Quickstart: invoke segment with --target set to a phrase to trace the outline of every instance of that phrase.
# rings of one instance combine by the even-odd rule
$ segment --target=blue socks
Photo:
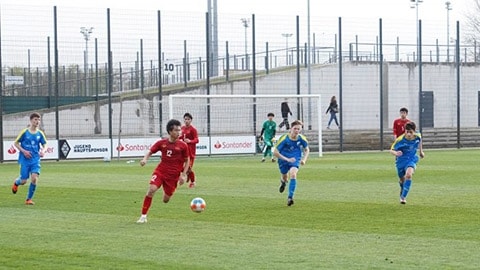
[[[32,198],[35,192],[36,188],[36,184],[30,183],[29,189],[28,193],[27,200],[29,199],[33,199]]]
[[[403,188],[401,196],[402,198],[406,198],[408,194],[412,181],[411,179],[406,179],[403,185]]]
[[[27,200],[32,199],[34,195],[36,188],[36,184],[35,184],[31,182],[30,183],[27,196]],[[20,186],[21,184],[21,180],[19,176],[14,182],[17,186]]]
[[[293,198],[296,187],[296,179],[291,179],[289,182],[289,191],[288,198]]]

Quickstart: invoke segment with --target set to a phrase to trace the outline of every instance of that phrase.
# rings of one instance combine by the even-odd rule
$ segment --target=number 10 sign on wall
[[[164,62],[164,70],[163,70],[165,75],[175,75],[175,65],[171,62]]]

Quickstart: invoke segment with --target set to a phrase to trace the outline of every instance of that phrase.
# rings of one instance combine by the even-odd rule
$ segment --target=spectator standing
[[[330,113],[330,118],[327,125],[327,129],[330,129],[330,126],[331,124],[333,120],[339,129],[340,127],[340,126],[336,116],[339,111],[338,104],[337,99],[336,101],[336,96],[332,96],[330,102],[329,106],[326,111],[326,114]]]

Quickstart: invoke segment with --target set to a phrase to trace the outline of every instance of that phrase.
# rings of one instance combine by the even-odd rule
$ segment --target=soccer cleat
[[[406,204],[406,199],[404,198],[400,198],[400,204]]]
[[[189,187],[190,188],[194,188],[196,185],[196,183],[194,182],[190,182]]]
[[[147,217],[142,215],[136,222],[138,224],[148,223],[147,222]]]
[[[265,162],[265,158],[262,158],[261,162]]]
[[[282,193],[284,192],[286,186],[286,182],[285,181],[281,181],[281,184],[279,188],[279,192]]]
[[[271,160],[272,162],[276,162],[276,161],[273,157]]]
[[[287,202],[287,206],[291,206],[295,203],[294,202],[293,198],[288,198]]]
[[[13,194],[16,194],[18,190],[18,185],[14,184],[16,183],[14,182],[11,189]]]
[[[26,205],[34,205],[35,204],[31,199],[27,199],[25,202]]]

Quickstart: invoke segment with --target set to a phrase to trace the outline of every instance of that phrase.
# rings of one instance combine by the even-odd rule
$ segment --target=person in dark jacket
[[[335,96],[332,96],[330,102],[329,106],[327,109],[326,114],[330,113],[330,118],[327,127],[327,129],[330,129],[330,124],[331,126],[332,121],[335,121],[335,125],[336,123],[337,127],[340,127],[336,115],[337,114],[339,110],[338,108],[338,104]]]
[[[285,100],[285,101],[281,103],[281,112],[283,120],[279,125],[279,128],[282,128],[284,125],[288,131],[290,128],[288,120],[288,116],[289,114],[292,115],[292,113],[289,107],[287,100]]]

